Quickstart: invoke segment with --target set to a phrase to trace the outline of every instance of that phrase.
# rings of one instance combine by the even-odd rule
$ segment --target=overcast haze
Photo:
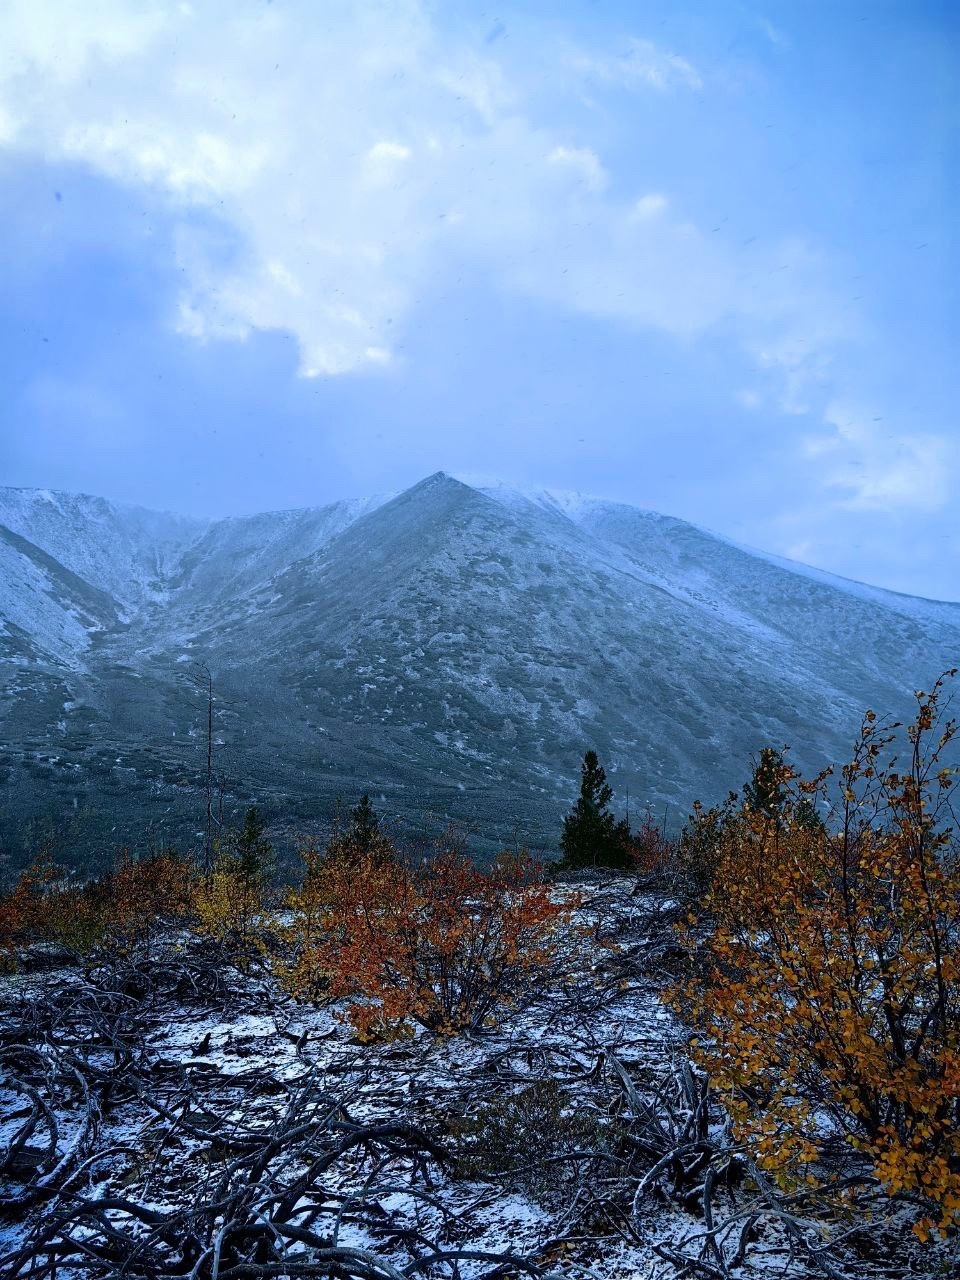
[[[687,518],[742,541],[859,579],[918,594],[960,599],[957,147],[960,10],[954,3],[665,3],[391,4],[4,0],[0,19],[0,483],[82,491],[205,516],[298,506],[401,488],[440,468],[598,494]]]

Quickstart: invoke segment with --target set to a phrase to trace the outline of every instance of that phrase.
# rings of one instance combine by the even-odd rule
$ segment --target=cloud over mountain
[[[121,183],[153,192],[185,215],[177,249],[182,282],[176,325],[197,339],[242,338],[252,330],[282,330],[297,336],[303,375],[334,374],[389,363],[419,293],[436,273],[460,261],[493,273],[503,286],[575,311],[688,337],[722,325],[763,349],[775,365],[790,341],[807,341],[812,351],[848,333],[856,320],[833,294],[816,254],[795,237],[757,252],[700,225],[647,186],[611,191],[602,156],[544,115],[523,76],[499,59],[497,47],[476,49],[466,32],[451,34],[419,3],[325,4],[323,24],[312,22],[310,6],[153,4],[141,10],[115,0],[84,6],[52,0],[39,24],[29,0],[15,0],[0,17],[0,41],[12,52],[0,76],[6,145],[89,167]],[[645,39],[631,38],[624,52],[558,50],[545,75],[551,92],[562,97],[564,77],[624,85],[639,93],[710,91],[689,61]]]

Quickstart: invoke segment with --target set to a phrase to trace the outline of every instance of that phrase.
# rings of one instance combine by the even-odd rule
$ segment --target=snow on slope
[[[155,590],[187,545],[203,531],[206,521],[115,503],[97,497],[46,490],[0,487],[0,525],[27,539],[86,582],[107,592],[130,611]]]
[[[741,782],[751,754],[764,745],[791,743],[804,770],[845,758],[864,707],[904,714],[911,690],[960,660],[960,604],[917,601],[756,554],[683,521],[585,496],[455,479],[439,472],[399,495],[200,524],[116,508],[95,499],[0,490],[0,508],[21,531],[0,552],[0,618],[8,619],[4,650],[15,662],[31,648],[87,673],[84,687],[69,694],[98,717],[102,737],[175,745],[192,729],[194,710],[182,690],[185,657],[197,657],[214,670],[243,739],[242,771],[280,795],[301,794],[303,811],[364,789],[391,794],[400,810],[472,819],[489,834],[526,812],[548,831],[574,783],[579,757],[588,745],[599,749],[620,791],[683,814],[695,795],[711,800]],[[22,702],[15,732],[42,740],[46,728]],[[112,588],[110,597],[89,592],[82,579]]]
[[[956,646],[959,631],[920,625],[899,614],[764,565],[758,583],[737,591],[738,556],[687,525],[695,543],[667,546],[664,563],[571,520],[554,506],[519,495],[490,494],[438,473],[353,523],[312,557],[304,557],[275,578],[254,615],[235,615],[228,628],[205,638],[238,679],[250,668],[251,636],[257,635],[260,697],[298,697],[281,718],[320,723],[360,777],[400,770],[422,787],[436,786],[438,774],[468,791],[490,785],[502,773],[529,792],[565,785],[586,742],[600,746],[613,767],[632,771],[631,788],[659,802],[682,803],[737,782],[751,752],[768,743],[792,742],[816,768],[846,749],[867,700],[882,710],[902,708],[903,696]]]
[[[724,547],[742,554],[736,558],[738,568],[744,568],[743,557],[764,562],[794,574],[909,616],[960,624],[960,603],[917,597],[860,582],[754,547],[702,526],[650,510],[575,491],[527,488],[488,478],[457,474],[457,478],[505,505],[514,506],[527,502],[561,514],[591,532],[634,549],[645,545],[652,570],[676,577],[683,566],[675,541],[686,531],[694,531],[702,540],[701,549],[709,543],[718,544],[713,553],[720,556]],[[632,524],[634,537],[628,532]]]
[[[0,625],[5,629],[7,657],[43,654],[50,661],[75,666],[94,634],[116,624],[150,616],[155,623],[166,614],[172,595],[207,608],[268,580],[300,556],[311,554],[355,519],[382,502],[382,498],[361,499],[320,508],[208,521],[114,503],[97,497],[46,490],[0,487]]]
[[[58,666],[79,667],[82,653],[89,647],[91,636],[117,620],[110,598],[94,590],[32,544],[0,525],[0,658],[17,663],[43,661]]]
[[[211,524],[183,554],[171,579],[171,586],[207,603],[237,595],[267,582],[301,558],[313,555],[355,521],[387,501],[386,497],[377,496],[332,503],[321,507],[290,510],[223,519]]]

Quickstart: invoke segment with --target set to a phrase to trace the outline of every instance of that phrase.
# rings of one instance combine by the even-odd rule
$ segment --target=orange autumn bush
[[[125,951],[149,939],[162,924],[186,918],[192,906],[193,867],[189,861],[171,852],[159,853],[137,861],[124,852],[116,869],[82,884],[71,881],[65,871],[48,859],[42,859],[22,873],[11,892],[0,899],[0,948],[6,967],[14,967],[18,951],[37,943],[54,944],[80,954],[102,945]]]
[[[907,759],[903,766],[888,756],[899,726],[881,726],[868,711],[853,757],[841,772],[841,796],[833,831],[810,815],[809,795],[825,789],[825,778],[802,785],[788,765],[782,768],[783,797],[775,813],[745,806],[727,815],[713,855],[712,878],[702,906],[709,928],[706,937],[690,918],[692,974],[673,996],[705,1037],[694,1052],[723,1095],[737,1133],[759,1165],[787,1181],[830,1182],[821,1160],[824,1132],[839,1133],[867,1157],[884,1188],[927,1206],[915,1228],[922,1239],[932,1227],[960,1226],[960,852],[950,821],[950,791],[957,770],[943,764],[957,726],[942,713],[943,677],[929,694],[917,693],[917,717],[907,730]]]
[[[21,874],[11,891],[0,897],[0,953],[3,968],[15,968],[18,950],[44,938],[45,928],[43,901],[56,874],[55,868],[48,860],[38,860]]]
[[[113,941],[128,949],[135,944],[148,942],[161,927],[187,921],[193,912],[196,877],[196,868],[191,860],[172,851],[163,851],[138,860],[124,852],[116,869],[101,882],[100,907],[105,932],[109,932]]]
[[[459,852],[445,852],[421,865],[354,850],[349,858],[306,851],[304,885],[288,899],[294,916],[289,932],[295,959],[282,970],[281,980],[296,995],[314,999],[322,987],[330,998],[350,998],[347,1015],[362,1040],[411,1032],[414,1023],[444,1036],[480,1028],[495,1008],[530,988],[551,961],[554,933],[572,908],[554,899],[534,863],[524,855],[502,855],[489,870],[481,870]]]

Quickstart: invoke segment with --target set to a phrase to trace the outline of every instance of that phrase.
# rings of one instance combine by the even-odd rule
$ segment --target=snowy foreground
[[[732,1149],[723,1111],[684,1057],[686,1034],[658,998],[676,960],[668,903],[634,894],[623,879],[585,887],[578,934],[559,958],[554,980],[532,998],[504,1010],[497,1027],[479,1038],[438,1040],[424,1034],[386,1044],[360,1045],[334,1008],[300,1005],[279,992],[266,972],[239,975],[196,939],[164,942],[146,956],[5,978],[0,986],[0,1276],[7,1277],[384,1277],[567,1277],[930,1276],[951,1274],[938,1245],[922,1250],[881,1194],[872,1220],[828,1214],[807,1192],[782,1195]]]

